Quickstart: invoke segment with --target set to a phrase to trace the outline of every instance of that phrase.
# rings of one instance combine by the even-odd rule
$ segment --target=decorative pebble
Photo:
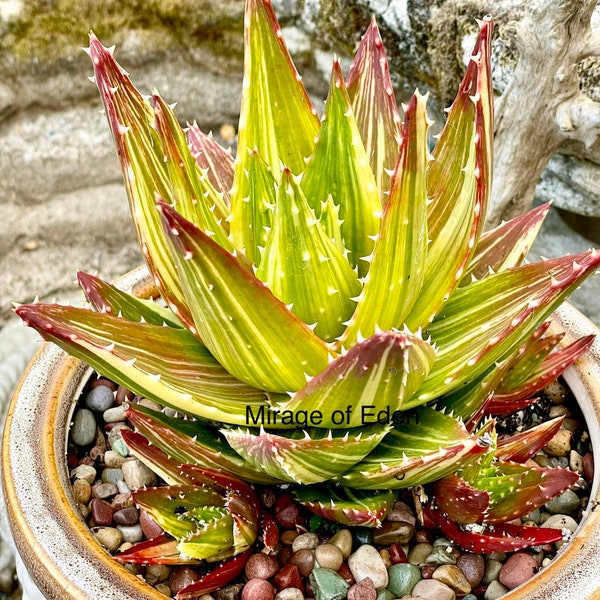
[[[373,546],[365,544],[359,547],[348,559],[348,565],[353,576],[358,583],[367,577],[371,578],[376,588],[383,588],[387,587],[389,581],[387,568],[378,552]]]
[[[276,558],[262,553],[257,553],[252,555],[251,555],[245,567],[245,574],[248,579],[269,579],[275,575],[279,570],[279,566]]]
[[[484,600],[497,600],[503,596],[508,593],[509,590],[497,580],[493,580],[489,584],[484,596]]]
[[[108,409],[104,411],[102,416],[103,420],[107,423],[122,422],[126,420],[125,408],[122,406],[115,406]]]
[[[571,449],[572,438],[573,434],[566,429],[560,429],[548,443],[544,448],[544,451],[549,455],[555,457],[564,457],[568,455]]]
[[[113,391],[108,387],[104,385],[98,385],[90,390],[85,397],[85,405],[88,409],[102,413],[114,405],[115,400]]]
[[[427,564],[438,566],[443,565],[456,564],[459,553],[456,549],[450,546],[442,545],[433,546],[432,552],[427,556],[426,561]]]
[[[433,545],[426,543],[417,543],[414,547],[410,549],[408,556],[408,561],[413,564],[420,566],[425,565],[427,558],[431,553],[433,549]]]
[[[122,533],[117,528],[111,527],[95,527],[91,529],[93,535],[100,544],[110,552],[115,552],[122,542]]]
[[[123,463],[121,469],[123,473],[123,478],[125,482],[131,490],[135,490],[156,485],[157,479],[156,474],[137,458]]]
[[[422,579],[413,587],[412,595],[427,600],[455,600],[456,596],[455,592],[445,584],[435,579]]]
[[[576,493],[570,489],[567,490],[546,503],[545,507],[547,511],[553,514],[560,514],[573,515],[578,511],[580,504],[580,500]]]
[[[96,435],[96,420],[94,414],[89,410],[85,408],[81,408],[75,412],[70,432],[71,441],[78,446],[86,446],[94,442]]]
[[[127,457],[129,453],[127,446],[122,438],[116,438],[111,445],[111,449],[115,452],[119,454],[124,457]]]
[[[347,599],[350,600],[376,600],[377,596],[377,591],[371,579],[368,577],[355,584],[348,590]]]
[[[137,508],[132,505],[120,509],[114,512],[113,517],[114,522],[118,525],[128,526],[135,525],[139,520],[139,512]]]
[[[382,589],[378,591],[376,599],[377,600],[395,600],[395,595],[388,590],[386,589]],[[410,598],[407,599],[410,600]]]
[[[107,437],[107,441],[108,445],[111,449],[116,449],[112,446],[114,446],[115,441],[119,440],[124,443],[122,436],[120,432],[124,429],[131,430],[131,427],[124,423],[115,423],[108,433]]]
[[[318,546],[319,542],[318,536],[315,533],[309,532],[300,535],[295,538],[292,544],[292,548],[293,552],[305,549],[312,550]]]
[[[440,566],[432,573],[432,578],[442,582],[454,590],[457,595],[462,596],[471,592],[472,587],[462,572],[457,566],[448,564]]]
[[[315,600],[341,600],[347,597],[347,593],[350,586],[338,573],[330,569],[322,568],[315,568],[310,575],[310,583],[314,594]]]
[[[275,595],[275,600],[304,600],[304,594],[300,589],[293,587],[282,589],[282,590]]]
[[[329,543],[325,543],[316,547],[314,551],[315,559],[319,567],[329,568],[336,571],[341,567],[344,559],[342,552],[338,546]]]
[[[484,584],[489,585],[493,581],[498,579],[499,573],[502,567],[502,563],[498,560],[493,559],[489,559],[486,561],[486,565],[484,573],[483,582]]]
[[[312,571],[314,567],[314,556],[311,550],[306,549],[302,549],[297,552],[293,553],[290,558],[289,563],[297,566],[300,572],[303,577],[307,577]]]
[[[83,479],[76,479],[73,483],[72,487],[73,495],[75,501],[80,503],[87,504],[91,498],[92,488],[90,484],[87,480]]]
[[[71,471],[71,476],[75,479],[81,479],[87,481],[90,485],[94,482],[97,476],[97,472],[95,468],[89,465],[82,464],[77,467]]]
[[[395,598],[400,598],[411,593],[415,585],[421,578],[421,572],[418,567],[410,563],[400,563],[391,566],[389,570],[389,583],[386,587],[392,592]]]
[[[242,591],[242,595],[241,596],[242,600],[273,600],[275,596],[275,591],[272,585],[264,579],[260,578],[255,578],[249,580],[245,585]]]
[[[405,522],[410,524],[414,527],[416,524],[416,517],[412,509],[405,503],[401,501],[396,501],[394,504],[392,509],[386,517],[386,521],[396,521]]]
[[[90,502],[91,515],[96,525],[105,526],[111,525],[114,511],[111,505],[106,501],[95,498]]]
[[[106,500],[112,498],[118,494],[118,488],[114,483],[110,483],[106,482],[94,486],[93,490],[93,494],[95,498]]]
[[[125,542],[135,543],[139,542],[143,540],[144,535],[143,531],[139,523],[137,524],[127,526],[123,525],[117,525],[117,528],[121,533]]]
[[[499,574],[499,580],[508,590],[513,589],[531,578],[537,571],[538,567],[535,558],[530,554],[526,552],[517,552],[509,557],[502,567]]]
[[[329,541],[329,543],[335,545],[341,550],[343,558],[347,559],[351,553],[353,541],[351,532],[347,529],[340,529]]]
[[[294,540],[300,533],[295,530],[284,530],[280,536],[280,540],[283,545],[291,546]]]
[[[240,600],[241,594],[244,584],[232,584],[214,592],[215,600]]]
[[[274,517],[281,527],[288,529],[295,529],[297,525],[301,525],[305,522],[300,513],[300,508],[293,498],[290,494],[286,494],[277,500],[274,510]]]
[[[200,577],[199,573],[191,567],[183,565],[181,565],[174,568],[169,578],[169,587],[173,595],[175,595],[185,587],[197,581]]]
[[[152,539],[163,533],[163,529],[146,512],[142,510],[139,516],[139,522],[144,534],[148,539]]]
[[[389,548],[390,558],[390,562],[393,564],[404,563],[408,562],[408,559],[406,553],[402,547],[397,544],[391,544]]]
[[[461,571],[466,579],[473,588],[480,584],[483,579],[485,568],[485,560],[480,554],[464,553],[458,559],[456,565]]]
[[[133,499],[131,493],[119,493],[112,499],[111,504],[116,512],[124,508],[134,505]]]
[[[583,457],[575,450],[571,450],[569,457],[569,469],[582,475],[583,471]]]
[[[401,545],[409,542],[412,538],[416,528],[408,522],[400,521],[387,521],[382,524],[382,526],[374,530],[373,535],[373,543],[377,545],[388,545],[392,543],[396,543]]]
[[[107,450],[104,455],[104,463],[107,468],[120,468],[127,458],[123,456],[117,452],[113,450]]]
[[[302,578],[299,568],[295,565],[291,564],[287,564],[281,568],[277,574],[272,578],[277,590],[281,591],[287,588],[296,588],[300,590],[304,589]]]
[[[106,483],[111,483],[117,485],[120,480],[123,480],[123,472],[121,468],[105,468],[102,472],[102,481]]]
[[[560,514],[556,514],[548,518],[541,526],[545,528],[549,528],[566,529],[574,533],[578,526],[577,522],[571,517],[567,515]]]
[[[155,585],[160,582],[165,581],[168,579],[172,571],[172,568],[166,565],[155,564],[151,564],[146,567],[145,578],[146,582],[151,585]]]
[[[591,483],[593,479],[594,475],[594,458],[593,453],[589,452],[584,454],[582,458],[582,474],[586,482]]]

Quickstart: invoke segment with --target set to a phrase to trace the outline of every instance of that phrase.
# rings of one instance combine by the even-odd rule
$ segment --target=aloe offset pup
[[[482,231],[492,179],[493,102],[490,67],[492,21],[485,18],[457,95],[431,154],[428,145],[427,97],[415,92],[399,117],[382,42],[374,20],[365,34],[346,79],[335,61],[323,117],[319,120],[292,62],[269,0],[246,0],[243,96],[236,159],[193,125],[182,131],[172,108],[157,93],[143,97],[106,47],[91,34],[89,54],[119,157],[140,246],[164,304],[139,299],[89,274],[78,274],[90,307],[79,308],[37,303],[17,306],[16,313],[45,337],[125,387],[194,418],[178,419],[133,405],[127,412],[137,431],[123,433],[131,452],[155,470],[169,486],[135,492],[135,501],[169,533],[118,555],[123,561],[178,563],[232,559],[180,594],[184,597],[213,589],[240,571],[259,534],[260,510],[252,485],[291,483],[298,500],[314,512],[344,524],[378,526],[394,501],[396,489],[427,485],[423,513],[463,548],[480,552],[509,550],[561,540],[561,531],[504,524],[533,510],[578,481],[570,470],[542,468],[528,461],[560,428],[560,418],[499,442],[492,417],[519,409],[590,346],[590,337],[558,350],[559,336],[547,336],[545,319],[600,265],[599,252],[522,264],[549,206],[539,207],[486,233]],[[263,542],[269,547],[274,525],[265,514]]]

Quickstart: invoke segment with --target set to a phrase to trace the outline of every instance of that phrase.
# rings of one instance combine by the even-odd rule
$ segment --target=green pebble
[[[309,577],[315,600],[343,600],[347,595],[350,585],[336,572],[328,568],[314,568]]]
[[[464,600],[477,600],[477,597],[473,594],[467,594],[461,599]]]
[[[122,439],[118,438],[113,442],[111,449],[119,454],[124,457],[128,456],[128,451],[127,447],[125,443]]]
[[[382,589],[377,592],[376,600],[396,600],[396,596],[393,593],[386,589]]]
[[[391,566],[388,570],[389,578],[389,582],[387,589],[392,593],[394,598],[400,598],[406,595],[410,595],[417,582],[421,580],[421,572],[418,567],[410,563],[399,563]]]
[[[119,468],[105,468],[102,472],[102,481],[105,483],[110,483],[115,484],[119,481],[124,479],[122,470]]]

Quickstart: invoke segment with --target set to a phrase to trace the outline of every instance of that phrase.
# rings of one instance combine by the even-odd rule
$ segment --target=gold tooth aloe
[[[157,93],[143,97],[106,48],[91,34],[89,54],[119,157],[138,238],[157,287],[168,308],[144,301],[84,273],[78,277],[91,309],[37,304],[17,306],[16,312],[45,337],[131,390],[196,418],[182,421],[132,406],[128,416],[142,434],[126,434],[130,450],[157,471],[185,501],[185,516],[179,521],[168,491],[146,491],[137,498],[179,541],[162,540],[121,559],[174,562],[178,551],[188,559],[220,558],[246,552],[258,532],[247,526],[251,509],[236,513],[215,495],[185,462],[253,483],[295,483],[297,498],[316,512],[344,523],[378,525],[393,501],[393,489],[440,481],[433,491],[445,490],[449,512],[463,489],[472,490],[473,519],[483,523],[497,506],[495,519],[525,513],[570,486],[574,476],[567,470],[531,469],[523,464],[530,456],[500,451],[491,421],[479,422],[534,393],[586,350],[589,338],[559,353],[549,353],[559,340],[545,337],[544,320],[600,263],[598,251],[531,264],[521,264],[549,207],[538,208],[485,234],[482,230],[491,185],[493,117],[490,65],[492,22],[486,17],[457,95],[431,155],[428,146],[427,97],[416,92],[405,107],[401,124],[377,23],[369,25],[346,80],[335,61],[323,118],[319,121],[289,55],[269,0],[246,0],[245,68],[236,160],[194,125],[182,131],[171,108]],[[470,548],[519,548],[541,538],[511,529],[501,543],[493,536],[472,537],[442,516],[437,520],[459,543]],[[244,534],[216,549],[215,536],[201,540],[207,517]],[[522,501],[512,492],[517,481],[527,481],[531,490]],[[548,435],[548,428],[530,434],[530,445]],[[193,498],[210,507],[193,509]]]

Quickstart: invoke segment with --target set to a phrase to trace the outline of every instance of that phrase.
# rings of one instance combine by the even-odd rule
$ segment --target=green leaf
[[[426,377],[434,362],[435,349],[421,338],[407,332],[385,331],[377,333],[370,338],[357,344],[342,356],[336,359],[322,372],[312,379],[288,401],[279,404],[279,410],[295,413],[309,407],[311,411],[320,411],[322,418],[321,427],[336,429],[361,426],[377,422],[380,417],[382,424],[391,423],[396,412],[412,406],[414,394]]]
[[[265,473],[260,467],[254,468],[229,446],[226,440],[216,428],[198,420],[193,421],[169,417],[161,412],[157,412],[139,405],[129,407],[127,411],[128,418],[137,431],[141,432],[153,445],[159,448],[180,464],[188,463],[204,467],[214,468],[253,483],[269,484],[282,482]]]
[[[170,249],[161,225],[160,218],[155,208],[156,196],[171,201],[171,188],[161,140],[155,126],[155,116],[153,108],[134,86],[126,73],[114,59],[111,51],[103,46],[92,33],[90,37],[89,53],[94,67],[94,79],[99,90],[121,164],[130,210],[140,246],[150,270],[161,293],[176,315],[185,323],[193,323],[186,308],[184,297],[170,253]]]
[[[220,194],[215,189],[207,176],[202,174],[188,146],[186,137],[177,120],[173,110],[157,93],[153,97],[156,127],[162,142],[166,166],[170,181],[172,192],[165,200],[173,199],[173,205],[182,216],[196,225],[226,249],[231,251],[233,247],[227,237],[228,233],[227,222],[216,218],[217,214],[227,214],[227,209]]]
[[[429,483],[443,477],[476,459],[488,450],[489,443],[484,433],[479,436],[470,435],[462,423],[445,414],[427,407],[420,407],[416,410],[403,413],[401,419],[397,419],[394,427],[374,451],[362,461],[337,478],[338,482],[347,487],[364,489],[403,488]]]
[[[386,200],[391,187],[391,179],[390,174],[394,171],[398,157],[401,138],[401,121],[390,77],[388,61],[376,21],[374,17],[357,50],[347,78],[347,88],[356,120],[377,185],[381,199]]]
[[[550,202],[534,208],[527,212],[499,225],[495,228],[484,233],[479,240],[475,252],[461,281],[461,285],[466,285],[474,278],[478,279],[486,276],[491,272],[497,272],[521,265],[538,233],[550,207]]]
[[[231,192],[232,201],[230,226],[235,246],[246,254],[252,262],[257,263],[259,242],[254,234],[268,224],[253,219],[261,212],[255,210],[252,205],[257,200],[250,195],[249,181],[247,176],[249,152],[256,150],[270,167],[276,182],[280,177],[280,163],[284,164],[296,174],[300,174],[304,169],[304,160],[311,154],[318,129],[318,119],[291,59],[270,2],[266,0],[247,0],[245,17],[245,58],[242,103],[238,133],[238,143],[234,182]]]
[[[490,62],[492,26],[491,19],[486,18],[480,24],[480,33],[456,98],[449,111],[447,120],[433,151],[434,160],[429,163],[427,175],[427,193],[431,202],[428,208],[428,234],[431,241],[428,250],[426,270],[427,274],[417,302],[406,322],[409,328],[425,327],[435,316],[461,279],[483,228],[492,181],[493,111],[493,98],[491,86],[491,66]]]
[[[160,305],[153,300],[147,300],[138,298],[134,295],[121,290],[114,286],[90,274],[79,272],[77,276],[79,285],[82,289],[87,299],[96,311],[111,314],[135,322],[144,321],[150,324],[161,326],[166,324],[171,327],[182,328],[182,324],[169,309]]]
[[[163,215],[164,223],[172,241],[177,265],[182,277],[182,283],[199,335],[215,357],[232,375],[249,385],[271,392],[294,391],[304,386],[307,376],[314,376],[328,365],[329,349],[312,331],[286,308],[259,279],[239,264],[235,256],[231,254],[165,204],[161,203],[159,207]]]
[[[273,478],[283,481],[305,484],[319,483],[342,473],[365,457],[385,436],[388,428],[376,425],[362,427],[358,430],[337,430],[333,431],[314,427],[290,432],[267,432],[261,427],[260,431],[240,428],[236,429],[221,429],[222,433],[231,447],[256,469],[261,469]]]
[[[293,174],[288,170],[284,170],[272,223],[265,248],[256,274],[282,302],[291,306],[292,313],[307,324],[315,324],[314,333],[326,341],[333,341],[344,329],[343,322],[350,317],[356,304],[351,298],[358,295],[362,287],[356,274],[317,220]]]
[[[380,232],[376,239],[369,272],[365,279],[364,288],[354,314],[338,345],[349,347],[362,337],[369,337],[378,329],[390,329],[394,327],[401,327],[414,304],[419,300],[419,293],[424,281],[427,250],[426,196],[425,175],[428,160],[427,131],[428,127],[425,109],[426,98],[416,92],[405,110],[404,134],[397,168],[394,174],[390,196],[384,208]]]
[[[485,372],[495,363],[510,357],[535,330],[560,304],[567,296],[600,267],[600,252],[592,250],[585,253],[523,265],[488,277],[457,289],[427,331],[438,348],[438,356],[430,373],[419,393],[420,401],[427,402],[457,389]]]
[[[77,308],[54,305],[33,304],[20,306],[15,310],[23,320],[38,331],[45,339],[53,342],[74,356],[86,362],[99,372],[136,393],[189,414],[206,419],[245,425],[247,405],[256,411],[266,404],[266,396],[262,390],[253,388],[241,382],[226,371],[202,344],[187,330],[126,321],[111,315]],[[160,356],[155,352],[156,347],[161,349]]]
[[[395,500],[395,493],[390,490],[355,490],[340,486],[328,485],[326,486],[304,486],[295,488],[294,493],[298,501],[311,511],[318,515],[345,525],[355,526],[380,527],[385,517],[392,507]]]
[[[341,232],[344,243],[349,252],[348,258],[352,267],[357,267],[360,277],[368,272],[369,264],[365,258],[371,254],[374,242],[372,238],[377,235],[380,223],[381,204],[375,179],[369,165],[368,160],[352,110],[339,63],[335,61],[333,68],[329,92],[319,135],[303,176],[301,185],[308,201],[318,218],[323,204],[331,196],[335,204],[340,207]]]

